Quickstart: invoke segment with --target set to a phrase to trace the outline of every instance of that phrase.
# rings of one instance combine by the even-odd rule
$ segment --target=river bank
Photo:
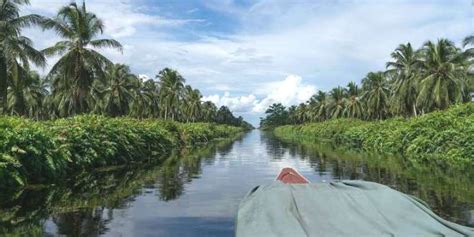
[[[127,118],[110,118],[88,115],[65,119],[39,122],[15,117],[0,117],[0,188],[13,188],[30,184],[38,184],[51,183],[62,179],[67,175],[85,170],[114,165],[120,165],[157,159],[177,147],[198,145],[219,138],[228,138],[244,131],[244,128],[206,123],[180,123],[157,120],[142,120]]]
[[[328,141],[337,146],[358,150],[397,155],[416,165],[426,163],[435,164],[441,167],[454,167],[470,169],[474,166],[474,103],[470,103],[453,107],[445,111],[434,112],[410,119],[398,118],[379,121],[365,121],[354,119],[338,119],[317,123],[311,123],[300,125],[288,125],[275,128],[273,132],[278,137],[284,139],[290,139],[296,142],[315,142]]]

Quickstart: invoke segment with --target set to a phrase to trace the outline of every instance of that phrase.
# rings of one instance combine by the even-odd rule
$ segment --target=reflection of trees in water
[[[220,157],[224,157],[228,155],[232,150],[235,144],[233,143],[228,143],[230,144],[226,144],[218,148],[217,149],[217,153],[218,153]]]
[[[182,176],[179,165],[164,165],[160,170],[160,174],[157,181],[158,185],[158,191],[160,200],[167,201],[173,200],[180,196],[183,192],[183,188],[184,186]]]
[[[23,190],[15,194],[7,194],[0,196],[0,236],[44,236],[44,224],[48,218],[58,227],[58,234],[70,236],[97,236],[106,231],[106,226],[113,218],[113,211],[117,208],[123,208],[145,189],[156,188],[161,200],[166,201],[175,199],[182,195],[185,183],[190,181],[201,173],[201,161],[206,158],[210,162],[214,160],[217,152],[222,146],[228,145],[223,149],[229,151],[228,144],[232,140],[226,140],[211,144],[204,147],[184,150],[171,155],[159,164],[144,164],[112,169],[99,172],[90,172],[79,175],[61,185],[49,187],[37,190]]]
[[[474,210],[474,191],[471,187],[473,174],[469,175],[461,175],[467,172],[453,170],[449,171],[436,167],[430,167],[426,165],[422,167],[411,165],[403,162],[403,159],[398,157],[386,157],[378,155],[363,153],[351,153],[347,151],[338,150],[328,145],[302,144],[295,145],[288,142],[282,142],[281,144],[290,152],[310,160],[311,165],[320,176],[330,173],[333,178],[338,180],[347,179],[360,179],[385,184],[404,193],[413,195],[427,202],[432,208],[437,213],[441,216],[455,222],[466,225],[474,225],[474,223],[469,223],[469,217],[465,210]]]
[[[107,230],[106,225],[113,217],[112,210],[107,208],[107,210],[103,207],[98,207],[96,208],[88,208],[85,210],[81,210],[57,214],[53,215],[52,220],[56,225],[58,229],[58,234],[70,236],[74,237],[85,236],[99,236],[100,234],[104,234]],[[104,218],[104,209],[108,215],[107,214],[107,219]]]
[[[260,140],[261,144],[265,144],[267,154],[273,159],[279,160],[283,158],[284,155],[288,148],[284,146],[283,143],[274,137],[269,133],[262,132],[260,135]]]

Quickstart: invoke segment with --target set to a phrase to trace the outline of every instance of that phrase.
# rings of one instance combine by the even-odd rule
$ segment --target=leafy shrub
[[[285,126],[279,127],[274,130],[275,135],[279,137],[310,141],[323,141],[328,140],[338,145],[361,150],[395,154],[400,154],[409,161],[417,163],[428,162],[437,164],[441,166],[449,166],[470,167],[474,166],[474,103],[455,106],[447,110],[430,113],[419,117],[408,119],[397,118],[381,121],[364,121],[352,119],[339,119],[323,122],[292,126]]]
[[[33,183],[51,182],[60,178],[70,172],[110,165],[116,165],[142,161],[149,159],[157,159],[163,154],[178,146],[185,145],[192,145],[205,142],[221,137],[229,137],[243,131],[243,129],[224,125],[201,123],[182,124],[174,122],[155,120],[140,120],[128,118],[109,118],[91,115],[87,115],[51,121],[39,122],[16,117],[0,117],[0,187],[11,187]]]

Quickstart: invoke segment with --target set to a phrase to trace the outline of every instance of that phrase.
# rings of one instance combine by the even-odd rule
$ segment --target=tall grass
[[[184,124],[155,120],[140,120],[128,118],[109,118],[98,116],[87,115],[72,118],[41,122],[15,117],[0,117],[0,187],[14,187],[34,183],[44,183],[53,182],[70,173],[103,166],[124,164],[143,161],[149,159],[158,159],[162,155],[179,146],[193,145],[219,138],[230,137],[244,130],[241,128],[224,125],[197,123]]]

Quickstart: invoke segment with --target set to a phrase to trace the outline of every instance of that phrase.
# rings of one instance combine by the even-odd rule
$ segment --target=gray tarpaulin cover
[[[241,202],[237,218],[236,236],[240,237],[281,236],[295,237],[302,236],[362,236],[366,237],[377,236],[474,236],[474,229],[446,221],[435,214],[421,201],[383,185],[371,182],[357,181],[342,181],[340,182],[309,184],[286,184],[275,182],[269,185],[259,187],[248,194]]]

